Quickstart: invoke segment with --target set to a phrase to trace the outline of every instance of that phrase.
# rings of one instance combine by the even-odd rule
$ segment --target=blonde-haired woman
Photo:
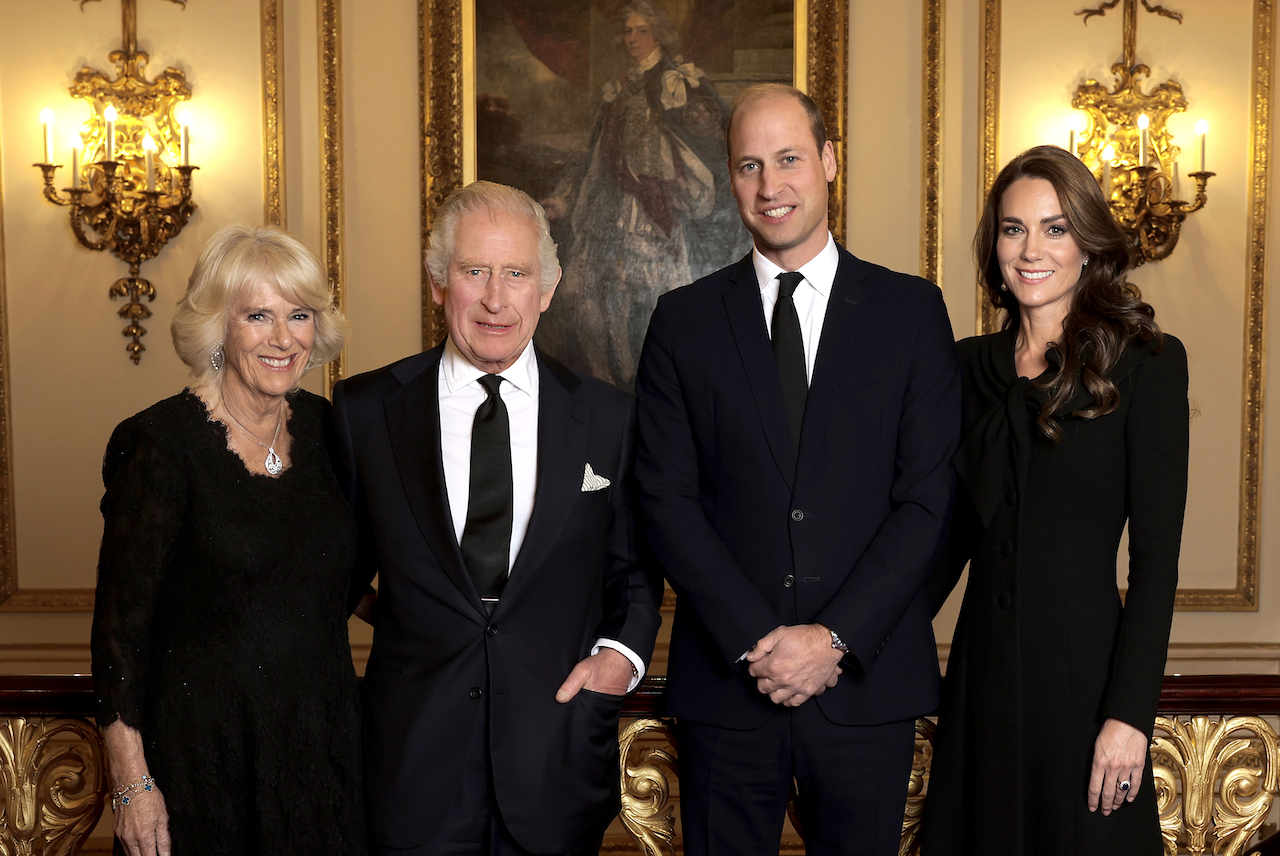
[[[213,235],[198,260],[172,326],[175,347],[197,384],[120,423],[111,439],[104,459],[103,533],[92,638],[93,670],[111,773],[118,852],[131,854],[363,853],[365,849],[359,780],[358,701],[346,630],[357,532],[330,469],[324,442],[325,400],[297,388],[304,372],[333,358],[342,347],[348,325],[335,308],[319,263],[297,240],[274,228],[230,226]]]

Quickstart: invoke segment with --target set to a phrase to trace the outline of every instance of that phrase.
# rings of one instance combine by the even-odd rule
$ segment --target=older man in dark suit
[[[639,682],[652,651],[659,620],[660,584],[640,563],[633,514],[634,405],[630,395],[574,372],[530,345],[538,320],[551,301],[561,272],[542,208],[519,190],[478,181],[452,194],[439,212],[427,259],[433,297],[443,307],[449,335],[443,346],[338,384],[334,393],[335,467],[361,529],[362,571],[379,577],[373,646],[366,673],[365,784],[373,854],[595,854],[619,803],[617,729],[622,697]]]
[[[833,150],[814,102],[791,87],[765,86],[746,90],[735,105],[728,131],[730,181],[742,218],[754,238],[754,251],[740,262],[661,298],[651,322],[637,377],[640,435],[637,472],[648,536],[678,596],[670,653],[668,712],[677,718],[685,854],[776,854],[789,789],[796,780],[807,850],[814,854],[896,854],[912,757],[914,718],[936,706],[939,674],[925,582],[949,516],[954,491],[950,460],[957,444],[960,418],[959,381],[952,333],[939,289],[926,282],[861,261],[835,243],[828,230],[828,184],[837,172]]]

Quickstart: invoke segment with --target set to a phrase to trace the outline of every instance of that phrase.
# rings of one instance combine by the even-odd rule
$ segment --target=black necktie
[[[793,293],[804,276],[798,272],[779,273],[779,291],[772,318],[772,345],[781,380],[786,412],[794,445],[798,450],[807,395],[808,385],[803,339],[798,316],[793,299]]]
[[[460,545],[464,561],[481,598],[491,606],[498,599],[507,578],[513,515],[513,494],[509,422],[507,409],[499,393],[502,376],[491,374],[478,378],[488,395],[477,409],[472,428],[469,494],[466,521]]]

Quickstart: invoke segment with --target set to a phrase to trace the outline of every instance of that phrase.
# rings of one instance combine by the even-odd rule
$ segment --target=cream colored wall
[[[224,223],[262,219],[261,87],[258,0],[174,4],[139,0],[140,45],[153,51],[152,74],[173,62],[186,70],[193,86],[195,188],[201,211],[178,239],[142,271],[160,288],[141,366],[128,362],[107,287],[124,269],[116,260],[75,246],[65,213],[39,196],[39,109],[52,105],[60,117],[56,143],[66,139],[72,103],[64,91],[82,63],[107,70],[106,54],[120,44],[118,4],[41,4],[0,0],[0,178],[2,182],[18,573],[22,587],[90,587],[100,526],[96,509],[101,449],[117,421],[182,387],[185,372],[169,348],[167,329],[175,301],[203,240]],[[1235,550],[1236,499],[1226,479],[1238,479],[1241,300],[1245,247],[1237,238],[1242,134],[1248,123],[1238,93],[1208,88],[1247,56],[1251,2],[1215,3],[1208,61],[1143,19],[1138,48],[1163,58],[1152,70],[1161,79],[1177,72],[1192,97],[1215,105],[1210,206],[1193,217],[1174,259],[1138,273],[1169,328],[1193,346],[1193,392],[1202,411],[1194,429],[1200,453],[1211,455],[1191,488],[1198,512],[1187,524],[1188,573],[1219,586]],[[364,372],[419,348],[417,3],[412,0],[374,4],[347,1],[341,29],[347,306],[354,328],[347,369]],[[921,4],[850,0],[849,245],[862,257],[908,271],[920,264]],[[945,8],[941,279],[958,337],[974,333],[975,299],[969,248],[978,202],[981,4],[950,2]],[[1268,583],[1280,566],[1280,548],[1267,533],[1280,530],[1275,456],[1263,456],[1260,611],[1244,613],[1178,612],[1173,625],[1174,667],[1186,671],[1280,671],[1280,591]],[[317,249],[321,239],[317,2],[286,0],[284,12],[285,199],[288,227]],[[1102,77],[1118,46],[1116,15],[1091,22],[1076,56],[1059,56],[1037,36],[1035,51],[1006,50],[1003,160],[1057,120],[1043,93],[1061,101],[1084,72]],[[53,672],[83,670],[87,663],[87,613],[0,613],[0,671]],[[1006,45],[1024,44],[1045,5],[1006,0]],[[959,599],[954,598],[936,624],[941,642],[949,640]],[[1264,449],[1276,449],[1276,420],[1269,420]],[[359,654],[369,635],[359,627],[352,634]],[[1267,391],[1275,402],[1277,372],[1271,372]],[[1225,241],[1226,252],[1207,251],[1213,240]],[[1188,16],[1210,4],[1187,1]],[[1269,240],[1280,240],[1273,218]]]

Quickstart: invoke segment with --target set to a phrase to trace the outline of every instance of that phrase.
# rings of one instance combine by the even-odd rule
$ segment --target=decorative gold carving
[[[168,241],[183,229],[196,207],[191,197],[192,172],[199,167],[186,165],[181,156],[181,135],[176,114],[178,106],[192,95],[182,72],[170,67],[152,82],[144,74],[149,55],[136,49],[136,0],[121,0],[124,48],[108,55],[119,71],[115,79],[86,66],[79,71],[70,90],[72,96],[89,101],[94,108],[84,149],[86,162],[71,178],[66,198],[59,196],[53,181],[60,164],[40,163],[46,199],[60,206],[69,206],[72,230],[80,244],[93,251],[107,250],[129,266],[129,276],[116,281],[109,289],[111,300],[121,296],[128,301],[117,313],[128,322],[122,333],[131,339],[125,348],[136,365],[146,347],[140,341],[147,331],[141,323],[153,314],[140,300],[155,301],[154,285],[139,276],[140,265],[159,254]],[[149,136],[158,152],[166,153],[172,166],[157,154],[154,158],[154,176],[149,176],[144,141]],[[110,108],[119,114],[112,125],[105,116]],[[112,140],[107,138],[108,128],[113,128]]]
[[[909,781],[899,851],[899,856],[913,856],[919,852],[918,841],[924,817],[926,796],[925,791],[933,757],[933,743],[936,727],[932,721],[919,717],[915,724],[916,735],[912,769]]]
[[[674,831],[674,804],[670,799],[670,783],[677,770],[674,753],[664,748],[651,746],[642,747],[636,742],[644,738],[662,737],[669,746],[673,738],[669,727],[660,720],[648,718],[633,721],[626,726],[619,738],[621,777],[621,820],[636,841],[645,856],[661,856],[675,854],[672,842]]]
[[[321,185],[323,212],[323,245],[322,260],[337,308],[345,311],[344,215],[343,208],[343,118],[341,92],[341,0],[319,0],[320,71]],[[324,367],[324,392],[329,396],[335,383],[345,376],[346,346],[336,358]]]
[[[1267,264],[1267,210],[1269,181],[1270,117],[1273,71],[1273,40],[1275,29],[1275,0],[1255,0],[1253,16],[1253,77],[1248,206],[1248,256],[1244,328],[1242,424],[1237,570],[1234,589],[1179,588],[1175,607],[1181,610],[1257,611],[1260,558],[1258,551],[1266,355],[1265,335]]]
[[[1242,852],[1248,840],[1264,821],[1280,788],[1280,749],[1275,731],[1264,719],[1251,715],[1214,720],[1202,715],[1183,720],[1158,717],[1152,755],[1158,809],[1166,854],[1174,856],[1180,851],[1195,854],[1205,853],[1211,845],[1213,853],[1234,856]]]
[[[829,201],[829,228],[837,240],[847,244],[847,218],[846,183],[848,156],[847,116],[848,106],[848,2],[828,0],[809,0],[805,35],[808,61],[804,90],[821,110],[836,151],[837,173],[830,186]],[[801,22],[797,19],[795,25],[799,39]]]
[[[425,251],[434,213],[449,192],[463,183],[462,103],[463,55],[462,40],[462,3],[476,0],[419,0],[421,155],[421,247]],[[838,240],[845,240],[846,223],[848,28],[847,0],[808,0],[804,37],[807,41],[808,69],[803,87],[823,111],[829,134],[835,143],[838,171],[831,187],[829,214],[830,229]],[[443,339],[443,315],[430,296],[429,280],[424,269],[421,278],[423,348],[431,347]],[[796,20],[798,39],[802,23]],[[797,0],[797,9],[806,5]]]
[[[1000,82],[1001,0],[985,0],[983,12],[983,29],[981,45],[984,70],[982,80],[981,172],[978,198],[979,212],[998,173],[998,141]],[[977,333],[981,335],[998,331],[1000,324],[1000,311],[991,303],[980,283],[976,289],[977,314]]]
[[[940,204],[940,185],[942,165],[942,88],[945,5],[944,0],[923,0],[923,50],[924,64],[922,76],[922,174],[920,276],[941,286],[940,250],[941,211]]]
[[[283,15],[283,0],[260,0],[263,92],[264,207],[264,223],[283,227],[285,223],[285,208],[282,172],[284,143],[282,88],[283,84],[282,58],[284,54],[282,21]]]
[[[84,719],[7,717],[0,719],[0,804],[0,856],[72,856],[96,824],[104,808],[106,793],[105,765],[98,730]]]

